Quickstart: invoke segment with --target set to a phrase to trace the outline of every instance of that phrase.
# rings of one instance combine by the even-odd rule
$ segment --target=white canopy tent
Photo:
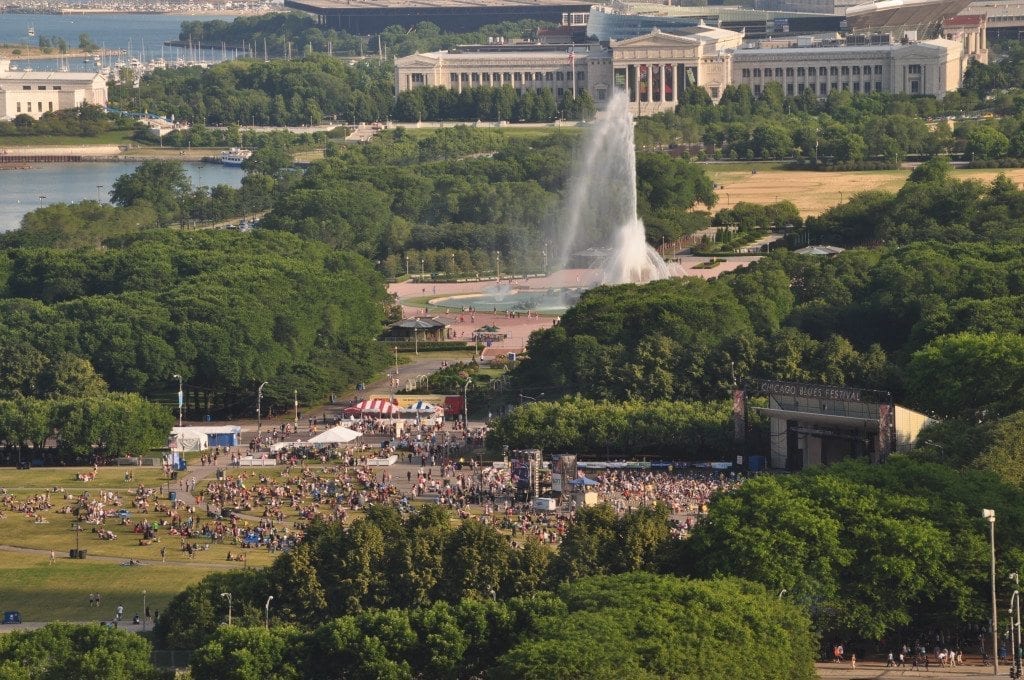
[[[312,437],[308,441],[309,444],[324,444],[347,443],[352,441],[360,436],[360,433],[356,431],[343,426],[336,426]]]

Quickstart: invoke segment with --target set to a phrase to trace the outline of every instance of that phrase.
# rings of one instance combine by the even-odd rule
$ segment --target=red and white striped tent
[[[385,399],[371,399],[361,401],[354,405],[345,409],[344,412],[347,415],[372,416],[391,416],[396,414],[399,409],[397,405],[390,401]]]

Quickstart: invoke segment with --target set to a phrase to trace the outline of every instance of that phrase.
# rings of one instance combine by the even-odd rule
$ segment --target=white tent
[[[335,426],[307,440],[309,444],[322,444],[345,443],[350,442],[362,435],[358,432],[343,426]]]
[[[181,452],[185,452],[204,451],[209,448],[208,438],[205,433],[192,430],[188,428],[173,428],[170,438],[169,447],[172,451]]]

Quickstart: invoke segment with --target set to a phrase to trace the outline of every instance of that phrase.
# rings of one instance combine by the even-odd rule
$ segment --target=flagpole
[[[577,96],[576,91],[576,76],[574,58],[574,46],[571,44],[570,49],[569,61],[571,68],[572,90],[572,94],[574,102]]]

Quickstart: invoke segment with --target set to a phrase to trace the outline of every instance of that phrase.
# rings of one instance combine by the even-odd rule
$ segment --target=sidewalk
[[[979,657],[965,658],[966,665],[953,667],[941,667],[937,664],[932,664],[928,670],[911,668],[909,664],[902,668],[885,668],[885,661],[858,661],[856,668],[851,667],[850,662],[837,663],[816,663],[816,669],[819,678],[830,680],[866,680],[900,678],[905,677],[926,680],[942,678],[970,678],[993,677],[993,668],[989,666],[982,666]],[[1007,676],[1009,667],[1001,665],[999,676]]]

